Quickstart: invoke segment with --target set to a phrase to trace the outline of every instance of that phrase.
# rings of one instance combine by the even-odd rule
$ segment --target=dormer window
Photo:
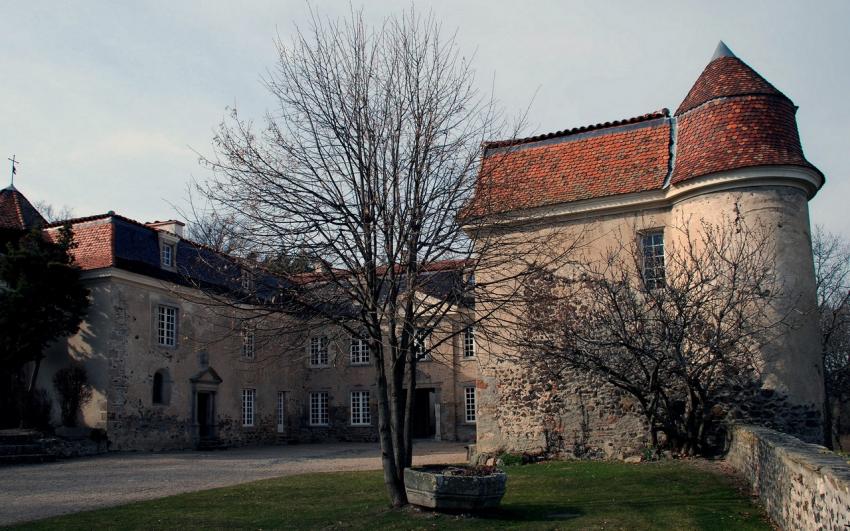
[[[244,293],[249,294],[253,292],[255,287],[254,280],[253,276],[251,271],[247,269],[241,269],[241,288]]]
[[[161,266],[165,268],[173,268],[174,266],[175,245],[171,243],[163,243],[161,246]]]
[[[159,248],[160,254],[160,264],[161,268],[173,271],[176,271],[177,258],[176,254],[177,254],[179,238],[177,235],[160,230],[158,233]]]

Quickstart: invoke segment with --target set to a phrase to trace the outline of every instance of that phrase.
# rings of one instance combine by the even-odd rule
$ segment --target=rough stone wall
[[[820,446],[803,442],[791,436],[762,427],[739,425],[734,427],[729,451],[725,459],[747,479],[772,519],[783,529],[796,530],[842,530],[850,528],[850,467],[846,460]]]
[[[570,258],[574,260],[598,259],[607,250],[636,237],[641,231],[665,228],[665,245],[674,245],[679,231],[666,229],[688,223],[723,223],[741,217],[751,224],[762,223],[774,230],[777,248],[776,270],[785,281],[785,298],[776,309],[777,313],[793,316],[790,331],[765,349],[759,379],[750,389],[731,389],[718,399],[717,419],[720,437],[729,421],[742,420],[780,429],[811,442],[821,442],[823,387],[814,308],[814,281],[807,199],[805,192],[795,187],[770,185],[746,187],[684,196],[668,206],[603,215],[584,215],[504,230],[507,238],[518,238],[518,253],[532,255],[542,252],[527,242],[545,241],[553,248],[564,248],[576,241],[581,242]],[[631,405],[605,386],[577,375],[565,375],[556,394],[523,373],[521,355],[497,339],[482,347],[486,354],[482,359],[477,450],[482,453],[509,451],[547,451],[553,448],[551,433],[555,433],[555,448],[563,439],[567,448],[577,433],[590,433],[591,448],[611,457],[632,453],[646,444],[646,434]],[[589,430],[581,429],[587,407],[594,407]],[[483,284],[495,281],[484,271],[476,274]],[[503,318],[496,312],[493,320],[500,328],[511,318]]]
[[[497,423],[496,430],[489,425],[479,425],[478,451],[497,453],[505,451],[573,458],[623,458],[641,453],[649,445],[647,429],[634,399],[613,387],[593,378],[576,373],[567,374],[557,383],[538,372],[503,360],[483,374],[480,392],[485,409],[479,422]]]
[[[228,446],[290,442],[346,441],[377,441],[377,402],[375,398],[374,367],[349,363],[349,336],[323,326],[313,332],[331,337],[329,367],[311,368],[308,362],[309,334],[281,337],[273,325],[270,332],[256,332],[255,359],[243,359],[241,352],[241,320],[236,316],[229,318],[195,300],[199,293],[180,293],[181,288],[135,274],[114,271],[90,274],[86,282],[92,291],[92,305],[79,333],[52,346],[39,379],[40,387],[52,391],[52,374],[75,358],[86,366],[95,398],[83,408],[81,419],[84,426],[106,429],[111,450],[164,450],[193,448],[201,437],[195,404],[198,391],[214,393],[214,435]],[[474,359],[461,359],[458,341],[441,344],[433,362],[420,364],[420,386],[434,389],[441,405],[440,434],[443,440],[475,440],[475,424],[463,423],[463,385],[476,385],[477,364]],[[161,303],[178,308],[177,341],[175,348],[157,345],[156,307]],[[371,390],[372,425],[363,427],[350,424],[350,391]],[[330,426],[308,426],[308,395],[315,390],[329,392]],[[242,389],[255,389],[254,426],[242,426]],[[153,403],[153,382],[155,373],[164,372],[166,395],[164,403]],[[278,393],[284,393],[283,431],[279,431],[277,415]],[[213,370],[221,382],[210,374]]]

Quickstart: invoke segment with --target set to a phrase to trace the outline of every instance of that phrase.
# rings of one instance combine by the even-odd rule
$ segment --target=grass
[[[497,529],[771,529],[762,512],[737,490],[728,477],[685,462],[665,462],[634,465],[608,462],[552,462],[508,467],[508,489],[500,509],[485,515],[447,515],[412,509],[394,510],[388,508],[380,472],[328,473],[283,477],[224,488],[203,491],[47,519],[17,526],[21,529],[76,529],[113,528],[128,529],[183,528],[398,529]]]

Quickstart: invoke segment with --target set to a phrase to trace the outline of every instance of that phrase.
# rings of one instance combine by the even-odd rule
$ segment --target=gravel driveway
[[[216,452],[118,453],[43,464],[0,467],[0,526],[90,509],[253,481],[268,478],[304,473],[380,469],[379,447],[375,444],[357,443],[322,444],[242,448]],[[414,464],[465,461],[466,455],[463,443],[422,441],[415,444]]]

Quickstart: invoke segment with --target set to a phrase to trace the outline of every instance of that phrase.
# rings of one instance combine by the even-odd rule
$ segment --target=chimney
[[[145,225],[156,230],[171,233],[181,238],[183,237],[183,228],[186,224],[177,220],[167,220],[165,221],[157,221],[146,223]]]

